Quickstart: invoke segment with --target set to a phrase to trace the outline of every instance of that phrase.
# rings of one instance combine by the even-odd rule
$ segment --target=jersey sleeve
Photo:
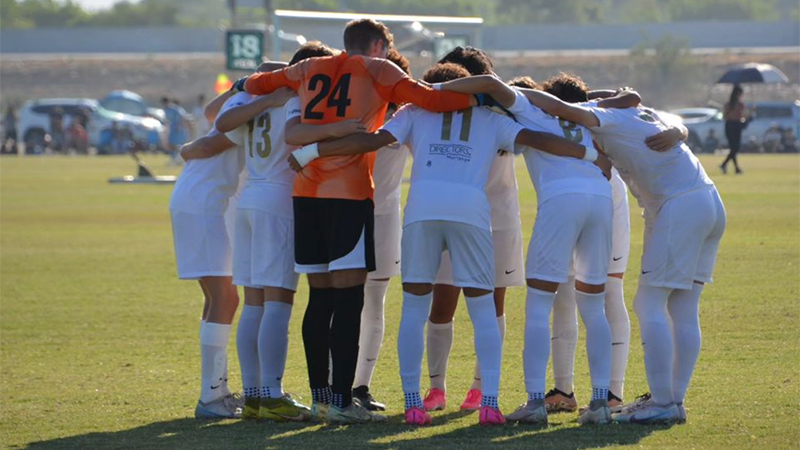
[[[269,94],[281,87],[287,87],[297,91],[300,88],[306,69],[313,60],[312,58],[279,70],[259,73],[249,76],[245,84],[245,91],[250,94],[261,95]]]
[[[460,93],[445,91],[438,91],[417,81],[412,79],[393,63],[387,60],[373,59],[367,66],[379,94],[386,101],[398,104],[411,103],[433,112],[445,112],[465,109],[471,106],[471,99],[469,95]]]
[[[526,96],[522,92],[515,88],[514,91],[516,96],[514,104],[507,110],[515,115],[520,114],[524,114],[530,111],[532,105],[531,104]]]
[[[286,122],[295,118],[300,118],[302,110],[301,107],[301,103],[299,97],[292,97],[286,104],[286,109],[285,107],[286,115]]]
[[[515,148],[515,141],[518,135],[524,128],[520,124],[506,116],[495,114],[495,120],[496,140],[497,148],[511,152],[514,152]]]
[[[609,132],[614,131],[624,125],[620,112],[620,110],[612,108],[602,108],[594,106],[595,107],[587,107],[597,118],[599,122],[599,126],[594,127],[589,128]]]
[[[413,123],[413,108],[406,106],[397,111],[397,112],[389,122],[385,123],[381,129],[388,132],[394,136],[398,143],[407,146],[411,136],[411,130]]]
[[[238,127],[235,129],[225,133],[225,137],[232,142],[238,146],[244,145],[245,139],[245,134],[247,131],[247,126],[243,125]]]

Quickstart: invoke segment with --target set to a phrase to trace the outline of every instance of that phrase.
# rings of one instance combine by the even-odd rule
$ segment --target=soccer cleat
[[[480,406],[479,413],[479,424],[484,426],[495,425],[502,425],[506,423],[506,419],[505,418],[498,408],[496,408],[485,406]]]
[[[640,408],[644,405],[651,401],[651,395],[649,392],[644,394],[637,397],[633,402],[626,404],[619,405],[612,407],[612,414],[617,413],[624,412],[630,410],[635,410]]]
[[[582,413],[578,419],[579,424],[606,424],[611,423],[611,412],[608,404],[608,400],[604,400],[592,400],[586,410]]]
[[[219,398],[213,401],[206,403],[198,401],[195,411],[195,418],[200,419],[230,419],[241,418],[242,414],[242,408],[238,407],[236,399],[231,395],[227,395]]]
[[[615,414],[612,414],[612,419],[617,422],[624,423],[649,424],[668,424],[680,421],[680,414],[677,406],[674,402],[667,405],[658,405],[650,401],[637,409]]]
[[[720,165],[721,172],[724,174],[727,174],[727,167],[723,164],[724,165]]]
[[[543,400],[531,400],[526,404],[522,404],[517,410],[510,414],[505,416],[506,421],[530,424],[546,425],[548,422],[548,414]]]
[[[472,411],[477,410],[481,407],[482,391],[477,389],[470,389],[467,394],[466,398],[460,406],[460,410],[467,410]]]
[[[569,394],[557,389],[552,389],[546,394],[544,403],[548,413],[567,412],[574,412],[579,407],[574,392]]]
[[[431,424],[432,420],[430,415],[424,410],[418,407],[413,407],[405,410],[405,420],[406,424],[411,425],[423,426]]]
[[[619,412],[619,410],[623,404],[621,399],[609,391],[608,396],[608,405],[612,413],[615,412]],[[589,405],[585,405],[579,409],[579,414],[583,414],[588,408],[589,410]]]
[[[259,415],[260,403],[261,399],[256,397],[244,397],[244,406],[242,412],[242,419],[258,419]]]
[[[298,421],[309,421],[312,417],[312,412],[310,408],[297,402],[288,395],[277,398],[263,398],[260,403],[259,414],[259,419],[271,420],[279,422]]]
[[[437,388],[431,388],[428,392],[423,402],[423,406],[426,411],[435,411],[444,410],[446,406],[446,396],[445,391]]]
[[[350,405],[344,408],[340,408],[332,405],[327,416],[327,421],[331,423],[346,424],[357,424],[375,422],[382,422],[387,420],[386,416],[371,412],[362,406],[352,402]]]
[[[353,398],[359,402],[363,407],[370,411],[385,411],[386,409],[385,405],[377,401],[371,394],[369,390],[368,386],[360,386],[353,389]]]
[[[676,405],[678,409],[679,416],[677,421],[675,421],[679,424],[685,424],[687,419],[686,412],[686,410],[682,402],[676,404]]]
[[[311,415],[314,420],[318,422],[326,422],[331,405],[324,403],[313,402],[311,409]]]

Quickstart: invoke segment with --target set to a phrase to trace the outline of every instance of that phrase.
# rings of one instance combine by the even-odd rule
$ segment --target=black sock
[[[361,316],[364,300],[364,284],[342,289],[334,289],[334,312],[331,330],[331,353],[333,361],[333,405],[342,408],[349,406],[352,402],[352,389],[358,357]]]
[[[303,319],[302,332],[308,370],[309,382],[313,398],[315,391],[318,395],[313,399],[318,402],[327,403],[331,402],[329,396],[322,393],[329,392],[329,377],[330,327],[334,304],[333,297],[334,289],[324,289],[310,288],[309,302]]]

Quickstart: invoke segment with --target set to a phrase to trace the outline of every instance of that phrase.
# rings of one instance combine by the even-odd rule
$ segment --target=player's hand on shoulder
[[[596,165],[602,170],[604,176],[609,180],[611,179],[611,174],[612,166],[611,162],[608,157],[604,154],[598,151],[598,156],[594,163]]]
[[[290,154],[287,159],[288,162],[291,169],[296,172],[300,172],[303,168],[297,160],[294,155]]]
[[[649,137],[645,140],[645,144],[652,150],[658,152],[665,152],[673,148],[681,140],[681,131],[674,127]]]
[[[342,137],[347,136],[351,134],[358,133],[366,133],[367,129],[362,123],[356,120],[352,119],[348,119],[340,122],[335,123],[334,130],[334,135],[337,137]]]
[[[287,87],[282,87],[269,94],[272,96],[272,100],[279,105],[283,105],[298,94],[295,91]]]

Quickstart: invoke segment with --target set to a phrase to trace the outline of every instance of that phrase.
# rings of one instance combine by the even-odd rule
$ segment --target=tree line
[[[272,0],[274,8],[325,11],[353,11],[374,13],[470,16],[482,16],[488,25],[509,24],[573,23],[622,23],[721,20],[740,20],[773,21],[788,18],[799,19],[800,15],[797,0],[510,0]],[[228,24],[229,20],[228,0],[160,0],[120,1],[107,10],[87,11],[73,0],[0,0],[0,28],[129,27],[163,26],[212,27]],[[251,12],[256,15],[264,10]]]

